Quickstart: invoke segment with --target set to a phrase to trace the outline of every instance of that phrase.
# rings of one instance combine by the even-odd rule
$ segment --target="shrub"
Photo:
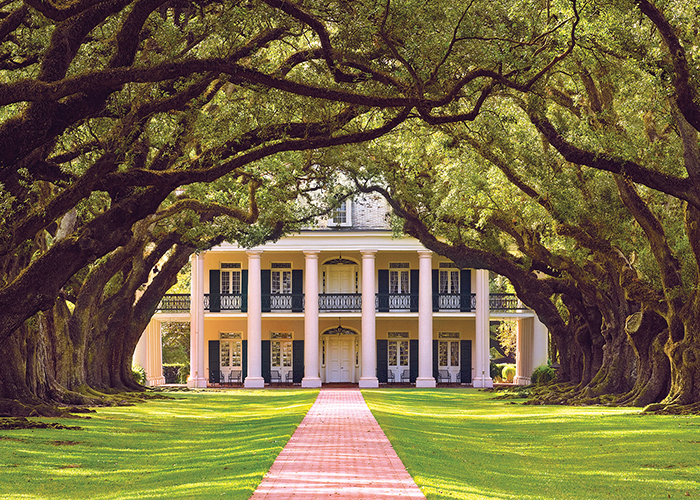
[[[554,380],[556,376],[555,370],[549,366],[543,365],[535,369],[531,376],[531,383],[535,385],[546,384]]]
[[[502,366],[491,361],[490,364],[490,377],[495,381],[496,379],[500,379],[501,374],[502,370]]]
[[[134,379],[138,384],[142,385],[146,385],[147,380],[146,379],[146,375],[145,370],[142,366],[138,365],[132,365],[132,372]]]
[[[189,364],[179,363],[174,363],[172,364],[163,364],[163,375],[167,384],[182,383],[186,383],[189,372]]]
[[[501,373],[501,378],[508,383],[512,383],[515,377],[516,373],[516,369],[515,365],[511,364],[504,364]]]

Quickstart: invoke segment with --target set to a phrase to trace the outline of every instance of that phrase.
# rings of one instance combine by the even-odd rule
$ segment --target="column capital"
[[[374,258],[375,254],[377,253],[377,249],[364,249],[359,251],[364,258]]]
[[[247,250],[246,253],[249,257],[250,258],[254,258],[258,257],[258,258],[262,255],[263,251],[264,250],[252,249],[251,250]]]
[[[419,254],[419,258],[432,258],[433,252],[429,250],[425,249],[423,250],[418,250],[417,253]]]
[[[304,250],[303,252],[307,259],[308,258],[318,258],[319,254],[320,254],[320,250]]]

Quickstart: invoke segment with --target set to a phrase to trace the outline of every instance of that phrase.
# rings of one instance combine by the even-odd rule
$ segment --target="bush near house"
[[[186,383],[189,372],[189,364],[181,363],[173,363],[171,364],[163,364],[163,375],[167,384],[177,384]]]
[[[554,380],[556,376],[555,370],[551,366],[542,365],[535,369],[531,376],[531,383],[534,385],[545,384],[550,382]]]
[[[503,381],[508,383],[512,383],[515,377],[516,373],[516,369],[515,365],[511,364],[507,364],[503,366],[501,373],[501,377]]]

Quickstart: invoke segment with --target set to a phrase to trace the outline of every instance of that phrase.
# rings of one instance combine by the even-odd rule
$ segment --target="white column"
[[[261,259],[262,251],[258,250],[251,250],[247,252],[248,256],[248,308],[247,319],[248,359],[247,376],[244,382],[245,388],[260,388],[264,387],[264,380],[261,374],[261,365],[262,361],[261,346],[262,321],[261,276]]]
[[[473,381],[474,387],[493,387],[493,382],[490,376],[490,361],[489,350],[490,346],[489,323],[489,277],[488,270],[480,269],[476,271],[476,319],[475,366],[475,376]]]
[[[531,367],[533,371],[539,366],[547,364],[549,356],[549,350],[548,346],[549,338],[549,332],[545,325],[541,322],[536,315],[533,319],[532,359]]]
[[[147,367],[148,361],[148,334],[150,323],[149,324],[142,334],[136,346],[133,357],[132,361],[132,365],[142,367],[146,372],[148,377]]]
[[[514,379],[515,384],[520,385],[529,385],[532,372],[532,318],[522,318],[517,320],[516,349],[516,375]]]
[[[165,384],[165,380],[162,369],[162,349],[161,322],[152,319],[149,324],[147,329],[148,335],[148,346],[147,351],[148,357],[146,371],[148,386],[157,386]]]
[[[188,387],[194,388],[207,386],[207,380],[205,371],[204,356],[204,305],[203,301],[204,297],[204,263],[202,254],[194,254],[191,259],[192,274],[191,285],[190,328],[190,375],[187,382]]]
[[[361,250],[362,258],[362,304],[361,308],[362,316],[362,343],[361,376],[359,382],[359,388],[375,388],[379,386],[378,380],[376,374],[376,329],[375,306],[375,258],[376,250]]]
[[[319,310],[318,306],[319,298],[319,281],[318,262],[319,250],[312,250],[310,251],[304,251],[305,257],[305,299],[304,304],[305,318],[304,341],[304,377],[301,383],[302,387],[307,388],[316,388],[321,387],[321,380],[319,374]]]
[[[419,294],[418,313],[419,357],[418,376],[416,380],[416,387],[436,387],[436,382],[433,373],[433,332],[432,263],[432,252],[427,250],[418,251],[419,255]]]

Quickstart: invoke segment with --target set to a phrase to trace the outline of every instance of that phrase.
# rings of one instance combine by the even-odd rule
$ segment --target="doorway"
[[[328,357],[326,365],[326,382],[333,383],[355,383],[355,338],[327,338],[327,343]]]

